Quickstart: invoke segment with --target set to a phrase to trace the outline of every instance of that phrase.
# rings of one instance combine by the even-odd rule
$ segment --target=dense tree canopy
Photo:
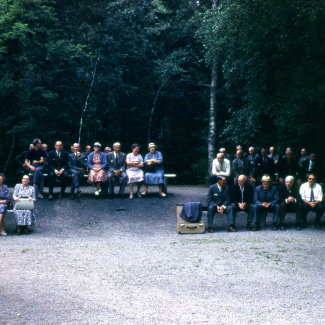
[[[179,174],[179,181],[190,182],[205,181],[208,163],[207,144],[209,121],[211,70],[217,61],[218,84],[216,91],[217,104],[216,139],[215,147],[226,146],[231,153],[236,143],[259,146],[275,144],[281,148],[290,145],[297,149],[302,146],[321,152],[325,131],[321,124],[324,119],[325,65],[324,24],[325,0],[296,1],[238,0],[231,1],[161,0],[70,1],[28,0],[0,1],[0,98],[1,170],[5,168],[12,147],[12,154],[8,166],[14,170],[13,158],[27,147],[33,138],[39,137],[51,147],[56,139],[61,139],[67,148],[78,139],[82,115],[81,146],[99,141],[108,146],[117,140],[122,143],[123,151],[129,152],[131,143],[139,142],[144,155],[149,140],[157,143],[165,158],[165,170]]]

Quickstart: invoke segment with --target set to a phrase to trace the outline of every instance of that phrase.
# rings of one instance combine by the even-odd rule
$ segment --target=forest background
[[[61,139],[68,151],[71,144],[80,140],[82,146],[99,141],[105,146],[117,141],[121,142],[123,151],[128,153],[132,143],[140,143],[144,156],[149,141],[154,141],[164,156],[165,171],[177,173],[179,183],[203,183],[207,180],[209,165],[220,147],[224,147],[233,154],[237,143],[258,148],[275,145],[281,154],[288,145],[299,151],[302,146],[314,151],[324,160],[325,118],[325,0],[223,0],[110,0],[56,0],[0,0],[0,170],[13,175],[15,171],[14,157],[26,149],[34,138],[39,137],[52,149],[55,141]]]

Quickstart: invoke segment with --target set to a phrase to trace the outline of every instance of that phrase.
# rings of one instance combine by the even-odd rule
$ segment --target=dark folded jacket
[[[189,203],[184,203],[182,210],[180,214],[181,217],[189,222],[193,223],[195,222],[199,222],[201,221],[202,213],[202,206],[201,202],[187,202]]]

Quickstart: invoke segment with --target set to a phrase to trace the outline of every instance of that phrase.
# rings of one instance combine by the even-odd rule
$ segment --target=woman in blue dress
[[[10,199],[10,195],[8,186],[4,185],[5,175],[1,173],[0,174],[0,234],[1,236],[5,236],[7,235],[4,228],[4,216],[7,210],[8,203]]]
[[[17,235],[21,235],[23,231],[27,235],[30,233],[28,227],[34,225],[36,221],[36,210],[16,210],[16,204],[15,202],[14,213],[17,226]],[[24,175],[22,179],[22,184],[17,184],[14,189],[13,198],[16,203],[22,198],[27,198],[31,201],[36,201],[35,191],[34,187],[29,185],[30,180],[28,175]]]
[[[145,154],[144,163],[147,171],[145,175],[145,189],[141,194],[146,196],[148,189],[148,185],[153,184],[157,184],[159,189],[159,193],[161,197],[166,197],[166,195],[163,191],[163,185],[165,182],[164,171],[162,163],[163,163],[163,157],[160,151],[156,151],[156,146],[153,142],[148,145],[149,153]]]

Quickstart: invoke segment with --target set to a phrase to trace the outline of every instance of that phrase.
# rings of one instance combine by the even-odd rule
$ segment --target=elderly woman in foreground
[[[10,199],[10,195],[8,186],[3,184],[5,179],[5,175],[1,173],[0,174],[0,234],[1,236],[5,236],[7,235],[4,228],[4,216],[7,210],[7,206]]]
[[[36,210],[16,210],[17,201],[18,203],[21,198],[28,198],[29,201],[36,201],[35,191],[34,187],[29,185],[29,175],[24,175],[22,179],[22,184],[17,184],[14,189],[13,198],[16,203],[15,204],[14,213],[17,226],[17,235],[21,235],[23,231],[27,236],[29,233],[28,227],[35,225],[36,219]]]
[[[87,164],[90,171],[89,173],[88,182],[89,184],[95,183],[96,187],[95,196],[99,196],[100,194],[100,189],[101,183],[103,183],[107,181],[107,175],[105,169],[107,165],[107,161],[106,156],[101,150],[100,152],[101,146],[100,142],[99,144],[97,141],[94,145],[94,151],[89,154],[88,160]]]
[[[162,163],[163,163],[163,157],[160,151],[156,151],[156,146],[153,142],[148,145],[149,153],[145,154],[144,163],[147,171],[145,175],[145,189],[141,194],[145,196],[148,190],[148,185],[153,184],[158,185],[159,191],[160,196],[164,198],[167,195],[163,191],[163,185],[165,182],[164,171]]]
[[[140,147],[138,144],[134,144],[131,146],[132,152],[133,153],[129,153],[126,158],[127,168],[126,172],[128,176],[129,181],[130,193],[130,199],[133,199],[133,184],[136,183],[137,185],[137,195],[140,199],[141,196],[140,191],[141,185],[144,179],[144,174],[142,168],[144,167],[143,160],[142,156],[139,153]]]

